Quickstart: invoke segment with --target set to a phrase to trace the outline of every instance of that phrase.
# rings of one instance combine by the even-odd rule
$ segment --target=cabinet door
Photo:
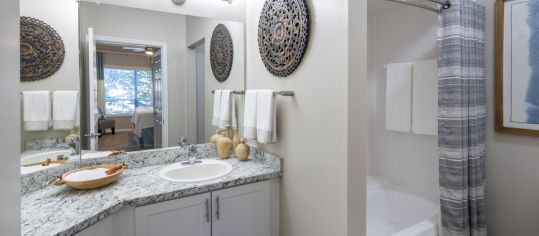
[[[245,185],[213,192],[212,197],[212,236],[270,236],[270,220],[269,181],[265,181],[258,183]]]
[[[206,193],[189,197],[159,203],[135,208],[135,236],[179,236],[183,235],[188,236],[211,236],[211,232],[210,193]]]

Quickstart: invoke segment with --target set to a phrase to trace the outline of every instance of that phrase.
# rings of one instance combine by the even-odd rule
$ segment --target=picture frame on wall
[[[496,116],[495,124],[498,132],[539,137],[539,1],[527,0],[497,0],[496,5],[495,83],[495,104]]]

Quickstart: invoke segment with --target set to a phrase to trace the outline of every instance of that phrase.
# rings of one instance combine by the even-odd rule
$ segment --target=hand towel
[[[70,130],[75,127],[78,107],[78,91],[54,91],[53,94],[53,113],[52,111],[53,129],[56,130]]]
[[[244,109],[244,116],[243,120],[244,136],[245,139],[250,139],[255,140],[257,137],[257,110],[257,102],[258,90],[247,90],[245,94]]]
[[[411,117],[412,103],[412,63],[397,63],[387,65],[386,94],[385,121],[385,126],[387,130],[391,130],[405,132],[411,132],[412,115]]]
[[[50,95],[50,91],[24,91],[23,94],[23,117],[24,129],[28,131],[37,131],[48,130],[51,111]]]
[[[413,79],[412,112],[412,132],[416,134],[433,135],[437,135],[438,131],[437,132],[438,103],[437,60],[416,61],[413,65]]]
[[[260,90],[257,97],[256,113],[257,135],[257,140],[259,143],[266,144],[273,143],[277,142],[276,123],[276,112],[274,98],[273,94],[273,90]]]
[[[220,110],[219,123],[219,128],[221,129],[225,129],[227,125],[230,125],[230,118],[231,110],[230,112],[231,99],[231,95],[232,91],[230,90],[222,90],[221,93],[221,100],[220,104],[221,106]]]
[[[238,128],[237,114],[236,109],[236,99],[233,95],[231,99],[232,105],[232,109],[231,113],[232,125],[231,123],[232,128]]]
[[[219,126],[219,121],[221,105],[221,90],[215,90],[214,95],[213,112],[212,125],[215,126]]]

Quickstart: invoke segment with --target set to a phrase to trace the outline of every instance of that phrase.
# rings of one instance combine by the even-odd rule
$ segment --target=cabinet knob
[[[220,200],[219,202],[219,197],[217,196],[215,200],[216,202],[216,219],[219,220],[220,216],[220,209],[219,204]]]

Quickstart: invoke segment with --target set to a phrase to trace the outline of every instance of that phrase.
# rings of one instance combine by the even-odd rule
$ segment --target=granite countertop
[[[267,154],[258,155],[256,150],[258,158],[251,158],[246,162],[240,162],[233,158],[225,161],[233,165],[233,170],[228,174],[222,177],[208,181],[193,183],[174,183],[163,180],[157,175],[160,169],[170,164],[169,163],[140,167],[126,170],[117,182],[99,189],[84,191],[71,189],[66,186],[49,186],[24,194],[21,200],[21,221],[22,235],[72,235],[82,230],[125,207],[146,205],[212,191],[234,186],[256,182],[278,177],[282,175],[280,158]]]

